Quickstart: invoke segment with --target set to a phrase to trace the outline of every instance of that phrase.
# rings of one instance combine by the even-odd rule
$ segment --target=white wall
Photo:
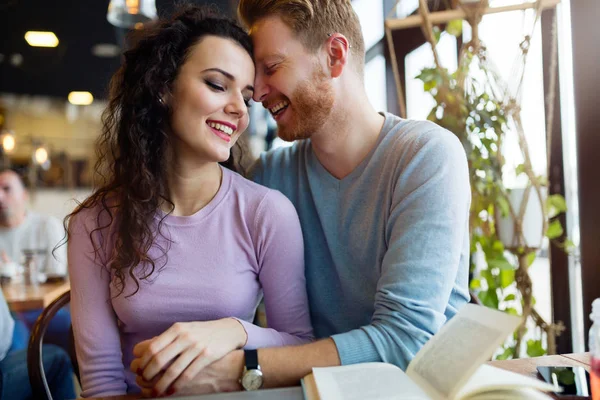
[[[77,204],[74,200],[82,201],[92,193],[91,188],[86,189],[75,189],[71,190],[61,189],[38,189],[30,193],[29,209],[42,214],[54,216],[61,220],[74,209]]]

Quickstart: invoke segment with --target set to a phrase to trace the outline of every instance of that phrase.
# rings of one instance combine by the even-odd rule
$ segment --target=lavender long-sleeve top
[[[299,344],[312,340],[313,334],[309,316],[304,273],[303,241],[297,214],[291,202],[282,194],[251,182],[224,168],[222,184],[213,201],[192,216],[166,216],[161,229],[167,239],[158,238],[149,253],[161,269],[154,272],[149,279],[140,281],[140,291],[130,297],[125,297],[136,289],[132,279],[127,279],[125,293],[120,295],[106,264],[114,247],[114,224],[110,228],[92,232],[96,227],[105,225],[107,215],[95,209],[82,211],[71,221],[68,254],[72,296],[71,305],[77,355],[79,363],[84,397],[115,395],[140,391],[128,366],[133,358],[132,349],[139,342],[161,334],[175,322],[212,320],[233,316],[241,322],[248,334],[247,348],[253,348]],[[251,323],[263,293],[269,328],[261,328]],[[94,256],[94,244],[101,246]],[[155,218],[155,227],[164,214]],[[161,248],[167,250],[165,259]]]

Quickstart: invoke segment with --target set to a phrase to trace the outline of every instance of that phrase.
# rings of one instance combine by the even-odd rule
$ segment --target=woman
[[[254,75],[250,39],[233,21],[208,14],[191,5],[142,34],[134,48],[125,53],[124,63],[111,82],[110,102],[104,115],[98,171],[104,170],[105,183],[72,214],[69,226],[69,269],[72,291],[72,315],[84,397],[115,395],[139,391],[134,374],[128,370],[136,346],[136,353],[150,352],[139,372],[143,377],[154,378],[154,395],[171,394],[173,381],[185,371],[194,371],[240,347],[252,348],[303,343],[312,339],[305,288],[302,238],[298,219],[292,204],[280,193],[255,184],[228,169],[234,165],[230,151],[248,124],[248,103],[251,98]],[[269,330],[251,324],[263,291]]]

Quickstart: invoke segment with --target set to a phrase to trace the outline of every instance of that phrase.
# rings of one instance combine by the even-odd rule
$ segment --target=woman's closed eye
[[[212,90],[220,92],[225,92],[226,88],[217,83],[213,82],[209,80],[205,80],[205,82]],[[251,108],[251,97],[244,97],[244,102],[247,108]]]
[[[205,80],[205,83],[212,89],[216,91],[224,92],[225,90],[225,88],[219,84],[212,82],[208,80]]]

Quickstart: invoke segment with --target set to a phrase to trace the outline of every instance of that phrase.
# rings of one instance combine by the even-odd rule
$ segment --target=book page
[[[457,397],[462,399],[476,396],[478,399],[483,396],[479,394],[488,392],[512,389],[514,390],[529,389],[533,389],[550,392],[558,389],[552,385],[542,381],[523,375],[484,364],[482,364],[474,374],[459,391]]]
[[[475,372],[482,363],[490,358],[496,350],[516,328],[520,322],[520,318],[489,308],[472,304],[467,304],[426,343],[409,365],[406,374],[434,399],[454,399],[460,389]]]
[[[425,400],[430,399],[416,384],[412,382],[404,372],[394,365],[383,363],[366,363],[337,367],[313,368],[313,373],[319,396],[321,400],[402,400],[406,399]]]

